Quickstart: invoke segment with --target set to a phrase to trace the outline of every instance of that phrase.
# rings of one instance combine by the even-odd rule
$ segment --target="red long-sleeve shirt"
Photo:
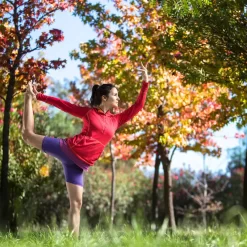
[[[69,149],[76,157],[77,159],[82,161],[92,167],[96,161],[101,155],[103,151],[105,146],[107,145],[114,135],[116,130],[128,121],[132,119],[144,106],[148,89],[149,83],[144,81],[143,80],[141,89],[137,99],[133,105],[119,114],[112,114],[109,110],[105,113],[97,108],[86,106],[79,106],[60,99],[55,97],[45,95],[41,93],[37,93],[36,99],[45,102],[58,108],[65,112],[82,119],[84,123],[82,131],[78,134],[72,137],[69,137],[65,139]]]

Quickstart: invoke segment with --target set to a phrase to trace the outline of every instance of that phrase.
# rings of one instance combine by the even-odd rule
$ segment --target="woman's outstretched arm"
[[[62,99],[51,96],[46,95],[41,93],[37,91],[36,86],[37,85],[32,85],[34,87],[30,88],[30,90],[33,95],[33,98],[35,98],[38,100],[42,101],[58,108],[63,111],[72,115],[76,117],[82,118],[90,109],[90,107],[84,106],[86,107],[79,106],[71,103]]]
[[[42,101],[58,108],[65,112],[70,114],[76,117],[82,118],[90,109],[91,108],[86,106],[84,107],[76,105],[64,100],[52,96],[48,96],[44,94],[40,93],[39,92],[36,96],[36,99]]]

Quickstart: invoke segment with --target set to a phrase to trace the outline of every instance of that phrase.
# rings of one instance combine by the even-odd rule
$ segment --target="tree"
[[[225,201],[222,197],[223,194],[227,194],[231,178],[219,172],[218,173],[206,172],[204,171],[196,172],[189,169],[181,169],[178,171],[174,172],[174,189],[176,192],[174,199],[176,203],[175,210],[177,216],[177,220],[180,221],[187,218],[187,219],[191,218],[201,225],[202,222],[204,227],[205,227],[209,224],[209,220],[223,212],[227,207]],[[225,196],[229,199],[229,195]]]
[[[64,37],[61,31],[56,29],[49,30],[49,32],[42,32],[40,36],[35,40],[35,45],[31,44],[32,31],[38,30],[45,24],[50,25],[54,20],[52,17],[56,11],[63,10],[74,6],[74,1],[40,1],[14,0],[3,0],[0,4],[0,21],[1,25],[0,30],[0,77],[3,78],[0,88],[0,96],[4,103],[4,110],[2,140],[3,146],[1,172],[1,188],[0,192],[1,202],[1,224],[5,229],[9,228],[9,220],[11,216],[9,209],[8,174],[9,172],[9,145],[10,113],[11,105],[15,96],[24,90],[28,82],[32,79],[42,84],[41,89],[46,88],[45,79],[45,74],[50,69],[57,69],[64,66],[65,60],[56,60],[48,61],[43,58],[38,59],[30,58],[27,59],[24,57],[34,51],[44,49],[56,42],[62,41]]]
[[[32,147],[26,145],[23,141],[21,137],[21,124],[23,104],[23,97],[19,94],[15,99],[10,110],[11,117],[10,128],[10,138],[9,143],[10,153],[8,181],[9,199],[9,212],[11,213],[11,217],[8,218],[9,222],[9,226],[11,231],[16,233],[18,228],[18,222],[20,222],[20,218],[23,218],[22,212],[26,210],[23,201],[25,201],[25,195],[29,193],[29,189],[34,184],[32,184],[34,180],[37,181],[37,178],[41,176],[39,172],[42,166],[44,171],[46,170],[45,157],[41,155],[38,150],[32,150]],[[37,129],[44,130],[44,125],[41,124],[46,118],[47,120],[47,115],[42,108],[40,108],[38,104],[34,104],[34,110],[37,114],[36,121],[35,120]],[[3,119],[4,107],[1,107],[0,118]],[[0,132],[2,135],[3,127],[3,122],[1,119],[0,126]],[[2,147],[2,138],[0,144]],[[31,208],[29,204],[30,213],[31,212]]]
[[[95,83],[111,82],[118,86],[120,99],[129,102],[133,102],[140,88],[140,77],[135,71],[141,61],[150,62],[150,72],[152,78],[146,105],[143,111],[119,132],[127,134],[135,134],[135,139],[124,143],[133,146],[134,150],[131,157],[136,158],[144,154],[147,158],[156,152],[157,158],[156,167],[158,168],[159,159],[162,163],[165,175],[164,192],[165,216],[169,218],[170,227],[175,229],[175,221],[173,211],[171,175],[171,160],[176,149],[182,149],[191,148],[199,150],[202,145],[206,142],[212,131],[224,126],[225,121],[222,116],[225,112],[221,108],[220,98],[228,95],[228,90],[210,81],[202,85],[195,86],[183,85],[182,80],[184,75],[175,70],[171,65],[179,56],[174,48],[166,38],[179,40],[174,34],[175,29],[172,24],[165,20],[161,9],[155,9],[143,1],[133,1],[129,4],[122,1],[113,1],[119,15],[109,13],[101,4],[77,5],[76,14],[80,16],[83,22],[88,23],[95,28],[97,39],[91,40],[80,45],[80,52],[74,50],[70,55],[82,62],[81,68],[82,82],[91,86]],[[128,103],[119,105],[123,108],[129,105]],[[162,45],[166,40],[166,48]],[[157,186],[157,181],[154,181],[153,185]],[[215,155],[220,154],[216,150]],[[153,190],[154,194],[156,189],[154,186]],[[155,207],[154,202],[153,211]]]
[[[246,63],[247,53],[245,48],[247,44],[246,33],[247,18],[246,11],[246,1],[233,1],[221,0],[219,1],[214,1],[211,5],[203,6],[193,1],[188,1],[189,4],[193,4],[194,8],[188,10],[186,14],[180,12],[170,11],[169,16],[176,27],[176,35],[184,38],[179,43],[173,44],[178,48],[180,55],[179,64],[174,63],[174,66],[185,75],[185,81],[189,81],[193,83],[202,83],[206,81],[211,80],[227,86],[231,92],[230,97],[222,97],[222,101],[225,105],[225,109],[229,112],[225,117],[229,121],[237,121],[238,127],[245,126],[247,122],[246,113],[247,104],[246,97],[246,81],[247,77],[246,68]],[[244,185],[243,200],[243,205],[247,209],[247,187]],[[247,174],[247,153],[246,154],[245,174]],[[245,176],[244,184],[247,184],[247,175]],[[197,10],[198,16],[194,14],[193,9]]]

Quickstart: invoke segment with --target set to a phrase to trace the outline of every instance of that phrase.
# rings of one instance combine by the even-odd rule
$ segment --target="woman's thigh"
[[[63,165],[64,172],[66,183],[66,184],[68,183],[79,186],[83,188],[84,184],[84,174],[83,169],[82,169],[74,163],[73,162],[67,163],[69,162],[62,163]],[[68,188],[68,185],[67,186]]]
[[[60,138],[46,137],[45,137],[42,144],[42,150],[46,153],[58,159],[62,162],[65,178],[66,182],[83,187],[84,185],[84,176],[83,169],[82,169],[78,166],[71,160],[70,160],[62,150],[60,146]]]
[[[61,149],[60,144],[60,138],[49,137],[45,136],[42,142],[42,146],[41,147],[42,151],[58,159],[63,163],[70,163],[71,161],[64,153]]]

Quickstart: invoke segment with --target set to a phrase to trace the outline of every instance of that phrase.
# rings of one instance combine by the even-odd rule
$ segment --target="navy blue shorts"
[[[49,137],[45,136],[42,143],[42,150],[49,155],[50,155],[58,159],[62,162],[65,178],[66,182],[82,186],[83,188],[84,184],[84,176],[83,169],[76,165],[72,160],[67,157],[61,149],[60,144],[60,138]]]

